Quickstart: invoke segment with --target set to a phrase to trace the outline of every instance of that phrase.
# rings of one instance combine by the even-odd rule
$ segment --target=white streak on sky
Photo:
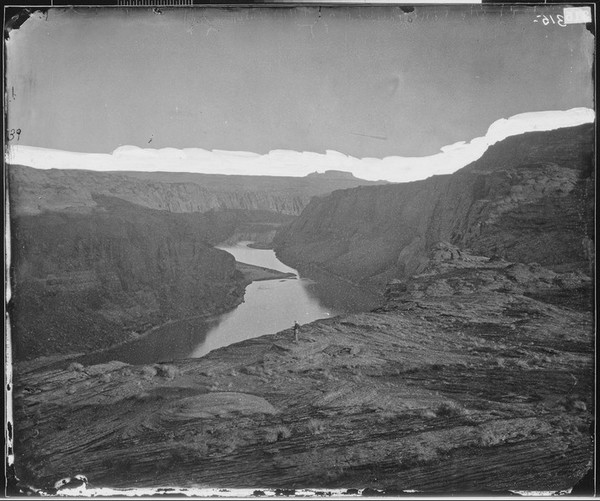
[[[143,171],[186,172],[215,174],[283,176],[301,177],[316,171],[337,170],[350,172],[357,177],[368,180],[387,180],[393,182],[404,182],[424,179],[433,175],[450,174],[481,157],[488,147],[507,137],[531,131],[542,131],[579,125],[595,121],[595,112],[588,108],[575,108],[563,111],[530,112],[495,121],[489,128],[485,136],[442,147],[440,153],[423,157],[410,157],[390,156],[383,158],[357,158],[327,149],[326,154],[285,150],[272,150],[264,155],[241,151],[205,150],[201,148],[170,148],[156,149],[122,146],[114,150],[112,154],[79,153],[21,145],[11,146],[7,156],[7,163],[24,165],[40,169],[80,169],[100,171]]]

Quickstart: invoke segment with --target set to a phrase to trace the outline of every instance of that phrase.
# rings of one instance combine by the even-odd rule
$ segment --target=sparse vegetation
[[[522,369],[529,369],[530,367],[526,360],[520,359],[515,362],[515,364],[516,366]]]
[[[401,466],[408,468],[425,464],[437,459],[438,455],[436,450],[421,443],[416,443],[401,456]]]
[[[575,394],[564,397],[559,403],[563,408],[569,412],[587,412],[587,406],[586,402],[582,400],[580,396],[576,394]]]
[[[260,368],[254,365],[249,365],[241,368],[240,371],[241,373],[249,375],[259,375],[261,371],[260,372]]]
[[[265,438],[267,442],[272,443],[291,437],[292,434],[290,429],[286,426],[282,425],[279,425],[275,427],[267,430],[267,433]]]
[[[493,431],[493,430],[488,428],[483,431],[480,440],[480,444],[484,447],[489,447],[501,444],[505,442],[508,438],[505,434]]]
[[[306,429],[313,435],[317,435],[323,433],[325,429],[324,423],[322,421],[312,418],[307,422]]]
[[[143,379],[151,379],[157,375],[157,371],[155,367],[149,366],[143,366],[141,371]]]
[[[132,371],[130,367],[125,367],[120,370],[120,374],[125,377],[130,376],[132,375]]]
[[[437,417],[437,414],[431,409],[422,409],[419,414],[420,414],[421,417],[428,419],[433,419]]]
[[[439,417],[456,417],[461,416],[465,414],[465,409],[458,404],[454,402],[448,401],[450,402],[445,402],[439,405],[435,413]]]
[[[168,379],[172,379],[180,375],[180,372],[178,368],[172,365],[160,364],[156,364],[154,367],[159,377],[163,377]]]

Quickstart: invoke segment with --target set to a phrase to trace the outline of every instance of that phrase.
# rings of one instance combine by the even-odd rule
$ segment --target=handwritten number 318
[[[20,139],[21,129],[11,129],[9,132],[8,137],[9,135],[9,140],[14,140],[15,136],[17,137],[17,141]]]

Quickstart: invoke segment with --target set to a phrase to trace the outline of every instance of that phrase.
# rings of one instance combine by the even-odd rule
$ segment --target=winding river
[[[255,249],[247,246],[251,242],[243,241],[234,245],[217,247],[232,254],[240,262],[296,274],[298,278],[268,280],[252,282],[246,289],[243,303],[228,312],[210,319],[203,318],[180,320],[155,328],[139,339],[104,352],[85,356],[80,361],[87,365],[116,360],[134,364],[146,364],[169,361],[175,359],[200,357],[215,349],[247,339],[280,331],[292,327],[295,321],[302,324],[344,313],[370,310],[378,305],[378,298],[328,277],[315,281],[300,276],[298,272],[278,260],[273,250]]]

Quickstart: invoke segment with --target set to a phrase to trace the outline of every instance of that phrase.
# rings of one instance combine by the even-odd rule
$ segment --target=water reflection
[[[317,297],[307,287],[310,281],[299,278],[253,282],[247,287],[244,302],[234,310],[223,315],[221,322],[208,333],[205,341],[194,350],[192,357],[200,357],[214,349],[261,335],[274,333],[293,326],[294,321],[304,324],[319,319],[334,316],[338,313],[335,309],[323,306]],[[248,242],[240,242],[235,245],[220,248],[234,255],[237,261],[287,272],[297,273],[297,271],[284,264],[276,258],[274,251],[262,249],[252,249],[247,246]]]
[[[295,321],[303,324],[344,313],[369,310],[377,306],[379,298],[342,282],[325,277],[314,280],[300,277],[296,279],[281,279],[253,282],[246,289],[243,303],[230,312],[209,319],[201,318],[178,321],[160,327],[138,340],[100,354],[84,356],[80,361],[86,365],[116,360],[134,364],[146,364],[192,357],[200,357],[217,348],[261,335],[274,333],[292,327]],[[287,272],[298,273],[293,269],[279,261],[272,250],[254,249],[247,246],[248,242],[240,242],[235,245],[218,247],[234,255],[237,261]]]

